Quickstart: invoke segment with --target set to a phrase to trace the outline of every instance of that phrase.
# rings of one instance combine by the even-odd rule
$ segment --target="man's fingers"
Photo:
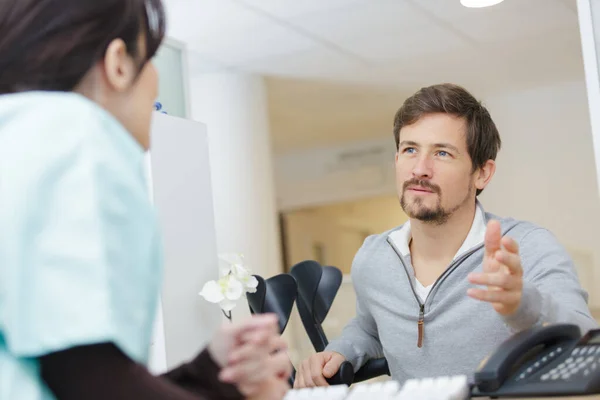
[[[467,292],[468,295],[473,298],[482,301],[493,303],[500,303],[506,305],[512,305],[516,302],[519,302],[520,296],[518,292],[507,291],[497,290],[488,290],[482,289],[470,288]]]
[[[304,387],[315,387],[316,385],[313,380],[312,377],[310,365],[310,360],[306,360],[302,362],[303,366],[303,377]]]
[[[513,275],[507,274],[503,272],[499,272],[495,273],[473,273],[469,274],[468,278],[470,283],[478,285],[482,285],[500,288],[509,291],[520,289],[521,284],[521,280],[517,277]]]
[[[326,353],[318,353],[308,359],[301,362],[296,373],[294,385],[295,388],[301,388],[321,386],[329,386],[323,374],[323,368],[327,361]]]
[[[501,229],[499,221],[495,220],[489,220],[486,230],[484,243],[485,245],[485,257],[492,257],[498,249],[499,251],[501,247]]]
[[[305,387],[303,377],[303,367],[302,363],[301,363],[296,371],[296,373],[294,379],[294,388],[299,389],[299,388],[303,388]]]
[[[329,386],[323,375],[323,369],[325,361],[323,357],[319,357],[315,356],[316,357],[311,357],[310,362],[310,369],[312,381],[318,386]]]
[[[495,260],[499,262],[500,264],[504,266],[508,273],[518,276],[522,276],[523,271],[521,265],[520,257],[517,253],[513,253],[506,250],[502,250],[495,253]]]
[[[513,238],[506,236],[502,238],[501,243],[504,248],[509,252],[515,254],[519,254],[519,248],[518,244]]]
[[[323,374],[325,378],[330,378],[334,376],[338,372],[341,365],[345,360],[345,357],[338,353],[333,353],[329,359],[328,359],[323,368]]]

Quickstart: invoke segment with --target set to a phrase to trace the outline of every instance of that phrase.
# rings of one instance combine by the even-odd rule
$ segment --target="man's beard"
[[[424,180],[413,179],[404,183],[400,202],[402,208],[409,217],[429,224],[442,225],[447,222],[450,217],[464,202],[454,207],[450,210],[445,209],[442,205],[442,196],[440,187]],[[430,190],[432,193],[437,195],[437,202],[435,206],[431,207],[427,207],[423,205],[423,199],[420,197],[415,197],[410,205],[406,198],[406,191],[409,186],[418,186]],[[465,202],[470,196],[469,192],[466,197]]]

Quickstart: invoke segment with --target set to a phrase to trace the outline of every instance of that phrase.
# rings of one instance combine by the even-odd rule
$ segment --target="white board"
[[[159,301],[153,329],[153,334],[150,346],[150,351],[148,367],[153,374],[158,375],[167,371],[166,351],[165,344],[162,310],[162,302],[159,298]],[[151,202],[154,203],[153,192],[152,174],[150,154],[147,152],[145,159],[145,166],[150,197]]]
[[[162,114],[156,113],[153,120],[151,152],[147,159],[149,167],[148,177],[153,201],[157,210],[163,236],[165,263],[164,279],[160,305],[157,314],[152,344],[149,368],[154,373],[161,373],[193,358],[206,344],[221,321],[219,307],[207,302],[198,295],[205,281],[218,278],[217,253],[206,128],[203,124]]]

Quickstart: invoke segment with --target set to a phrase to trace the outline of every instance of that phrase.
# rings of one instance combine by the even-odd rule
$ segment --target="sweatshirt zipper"
[[[420,307],[419,317],[418,324],[418,336],[417,347],[420,348],[422,347],[424,334],[424,304],[421,304]]]
[[[411,287],[414,296],[419,306],[418,333],[417,347],[420,348],[423,346],[424,332],[424,315],[425,303],[433,296],[428,295],[424,302],[421,301],[415,290],[407,267],[401,254],[389,237],[388,236],[387,241],[391,246],[398,256],[403,266]],[[442,281],[466,259],[476,251],[484,246],[483,243],[474,247],[458,259],[453,261],[447,269],[435,281],[429,293],[433,295],[435,287]]]

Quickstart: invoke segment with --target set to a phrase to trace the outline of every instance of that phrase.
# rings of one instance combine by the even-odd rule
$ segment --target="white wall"
[[[480,197],[487,211],[501,215],[530,220],[550,229],[569,250],[578,263],[582,284],[590,291],[595,304],[594,292],[600,280],[600,251],[597,231],[600,224],[600,200],[598,193],[594,155],[584,81],[562,83],[551,86],[488,98],[485,102],[498,126],[504,143],[498,159],[498,169],[492,183]],[[374,195],[365,193],[351,177],[351,173],[339,173],[335,190],[325,194],[327,183],[336,180],[331,174],[326,174],[327,158],[332,164],[341,150],[360,147],[357,143],[329,150],[329,156],[323,154],[322,149],[278,156],[278,198],[280,207],[292,209]],[[377,194],[394,193],[393,174],[387,174],[369,189]],[[297,193],[300,187],[321,189],[311,193],[305,190],[300,202]],[[309,165],[313,154],[323,176],[315,176],[315,165]],[[394,147],[390,131],[389,146]],[[372,146],[374,142],[370,141],[362,146]],[[382,163],[388,155],[382,153]]]
[[[592,258],[594,272],[585,265],[578,265],[583,283],[592,293],[600,277],[600,249],[598,245],[598,227],[600,223],[600,199],[598,193],[594,155],[584,82],[570,82],[542,88],[487,99],[486,104],[496,121],[504,142],[499,156],[497,173],[490,186],[480,197],[488,210],[501,215],[530,220],[550,229],[569,250],[581,259]],[[588,279],[593,279],[596,284],[591,286]]]
[[[213,190],[215,223],[219,253],[243,253],[253,273],[268,277],[281,272],[281,257],[270,141],[266,92],[262,78],[249,75],[223,73],[194,76],[191,80],[191,109],[193,119],[206,123],[208,129],[211,175]],[[248,314],[247,304],[240,304],[233,316]]]

